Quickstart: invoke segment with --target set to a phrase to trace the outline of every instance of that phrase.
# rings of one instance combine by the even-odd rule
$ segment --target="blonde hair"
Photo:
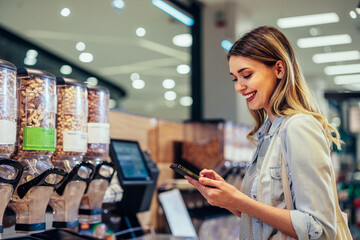
[[[283,33],[271,26],[261,26],[249,32],[237,41],[234,44],[228,53],[228,60],[232,56],[243,56],[263,63],[268,66],[273,66],[277,61],[281,60],[285,66],[285,74],[279,81],[270,99],[270,103],[274,116],[279,117],[291,116],[297,114],[307,114],[312,116],[319,121],[325,131],[327,138],[336,145],[340,150],[342,141],[337,130],[329,124],[324,114],[320,111],[316,102],[307,85],[304,77],[302,73],[293,49],[290,43]],[[255,126],[247,135],[248,139],[253,140],[253,136],[266,120],[266,113],[264,109],[254,110],[249,110],[255,121]]]

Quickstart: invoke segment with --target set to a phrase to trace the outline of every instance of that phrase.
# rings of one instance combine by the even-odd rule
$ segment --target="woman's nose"
[[[237,83],[236,81],[235,88],[236,92],[241,93],[246,89],[246,86],[244,84],[240,84],[242,83],[238,81]]]

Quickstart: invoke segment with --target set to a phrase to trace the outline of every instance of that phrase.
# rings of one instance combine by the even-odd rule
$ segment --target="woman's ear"
[[[277,79],[282,79],[285,73],[285,66],[283,62],[284,61],[278,60],[275,64],[275,72]]]

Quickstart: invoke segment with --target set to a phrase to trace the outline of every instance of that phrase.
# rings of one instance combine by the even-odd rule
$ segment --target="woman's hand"
[[[241,211],[239,203],[242,199],[248,197],[233,186],[225,182],[225,180],[213,170],[204,169],[200,173],[200,177],[198,181],[189,177],[185,177],[189,183],[196,187],[208,202],[211,205],[220,207],[225,208],[232,212],[239,217]]]

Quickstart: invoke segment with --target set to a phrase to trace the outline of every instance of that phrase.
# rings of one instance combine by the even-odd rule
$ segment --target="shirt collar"
[[[272,124],[269,118],[266,119],[266,120],[263,124],[254,135],[255,140],[259,141],[261,139],[267,134],[267,131],[270,125],[271,125],[270,129],[268,132],[269,135],[272,136],[280,126],[284,118],[285,117],[276,117],[273,122]]]

